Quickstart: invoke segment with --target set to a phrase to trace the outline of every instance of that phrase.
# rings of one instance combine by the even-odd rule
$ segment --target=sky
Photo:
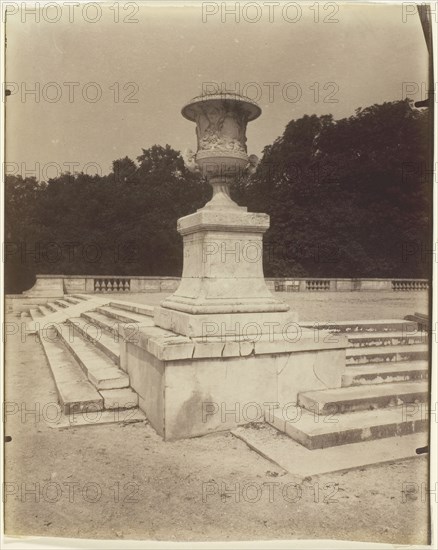
[[[12,93],[6,101],[6,160],[8,172],[37,176],[39,180],[55,176],[62,170],[109,174],[113,160],[127,156],[134,159],[153,144],[170,145],[177,150],[196,149],[195,126],[180,115],[183,105],[208,87],[244,92],[262,107],[262,115],[247,126],[248,153],[260,156],[263,149],[282,134],[287,123],[306,114],[332,114],[337,119],[352,115],[357,108],[402,99],[409,95],[415,100],[425,99],[425,83],[427,79],[427,50],[418,16],[401,5],[322,2],[290,3],[286,10],[284,4],[244,2],[237,3],[237,15],[227,14],[221,2],[168,3],[124,2],[99,3],[99,10],[91,5],[70,8],[62,1],[58,8],[41,6],[39,17],[14,7],[7,19],[6,81]]]

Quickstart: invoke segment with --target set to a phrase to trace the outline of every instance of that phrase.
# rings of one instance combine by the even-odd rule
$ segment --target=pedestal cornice
[[[178,220],[177,229],[182,236],[202,231],[260,233],[264,233],[269,227],[270,220],[269,215],[262,213],[251,213],[239,209],[233,210],[215,210],[201,209],[196,212]]]

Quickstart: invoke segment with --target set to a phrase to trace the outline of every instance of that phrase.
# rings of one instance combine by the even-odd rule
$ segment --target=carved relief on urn
[[[195,159],[203,175],[208,177],[209,181],[213,183],[218,180],[224,181],[234,178],[247,168],[249,163],[246,144],[246,131],[247,123],[257,118],[262,113],[260,108],[252,99],[235,94],[214,94],[195,97],[181,110],[184,117],[196,123],[197,143],[198,147]]]

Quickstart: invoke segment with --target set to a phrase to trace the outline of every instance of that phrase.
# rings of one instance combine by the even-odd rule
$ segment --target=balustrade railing
[[[37,275],[36,284],[23,294],[29,297],[36,296],[61,297],[65,294],[90,293],[164,292],[172,293],[177,289],[181,278],[174,277],[127,276],[63,275]],[[390,279],[370,278],[366,279],[354,278],[312,278],[294,277],[292,278],[267,278],[266,281],[270,289],[277,292],[313,292],[317,291],[334,292],[370,291],[375,292],[385,291],[390,292],[428,291],[430,282],[426,279]]]
[[[130,290],[131,282],[129,278],[119,278],[116,277],[112,278],[94,278],[94,292],[129,292]]]
[[[300,287],[300,285],[299,281],[286,281],[284,282],[275,282],[274,285],[275,291],[282,292],[298,292]]]
[[[428,281],[414,280],[392,280],[392,291],[411,291],[424,290],[428,290],[429,286]]]
[[[326,291],[330,290],[330,280],[320,279],[321,280],[315,279],[311,279],[313,280],[306,280],[306,290],[311,291]]]

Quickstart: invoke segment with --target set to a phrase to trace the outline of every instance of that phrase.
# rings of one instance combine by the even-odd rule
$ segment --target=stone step
[[[54,303],[58,305],[62,308],[67,308],[71,306],[72,305],[71,303],[67,301],[62,299],[59,299],[54,301]]]
[[[75,331],[72,337],[70,326],[66,323],[59,326],[57,325],[59,337],[75,358],[89,379],[98,390],[127,388],[129,385],[129,376],[118,368],[108,356],[102,352],[92,343],[80,335]]]
[[[60,340],[56,338],[56,331],[51,329],[50,334],[45,338],[40,338],[42,345],[54,379],[62,411],[65,414],[69,414],[86,411],[92,412],[102,410],[104,405],[104,399],[87,378],[84,372]]]
[[[422,403],[428,401],[428,385],[426,381],[416,381],[412,382],[402,382],[344,387],[331,389],[303,392],[298,395],[298,403],[301,407],[321,415],[331,415],[336,416],[355,411],[379,409],[403,404]]]
[[[335,417],[322,417],[302,409],[296,419],[288,420],[287,415],[280,409],[266,413],[266,421],[277,429],[300,443],[308,449],[312,450],[393,437],[428,431],[428,420],[422,412],[412,415],[402,407],[393,407],[382,410],[356,412]]]
[[[422,330],[428,332],[426,331],[430,330],[429,315],[424,313],[415,312],[414,315],[408,315],[403,318],[406,320],[415,323],[417,323]]]
[[[303,483],[311,477],[362,469],[379,464],[393,464],[398,461],[409,459],[413,469],[417,466],[412,459],[418,460],[427,463],[428,458],[427,454],[417,453],[417,449],[424,447],[428,444],[428,432],[422,432],[401,436],[365,441],[321,449],[309,449],[269,425],[253,427],[246,425],[233,430],[232,435],[244,441],[249,447],[263,457],[271,461],[293,476],[294,481]]]
[[[32,320],[33,321],[41,319],[43,316],[43,314],[36,308],[31,308],[29,311],[30,316]]]
[[[362,365],[368,363],[379,363],[395,361],[409,361],[414,360],[427,359],[428,355],[428,344],[412,344],[408,346],[398,345],[400,346],[390,346],[359,348],[348,348],[346,351],[346,364],[351,366],[358,365]]]
[[[61,418],[56,423],[52,422],[48,423],[49,428],[62,430],[72,428],[96,426],[112,424],[116,423],[120,425],[125,425],[138,422],[144,422],[147,420],[145,415],[139,408],[125,409],[118,408],[120,409],[110,409],[101,411],[94,414],[86,413],[79,413],[72,415],[61,415]]]
[[[45,305],[40,305],[39,304],[38,309],[42,315],[42,316],[46,316],[51,314],[54,312],[50,308]]]
[[[154,307],[142,304],[143,305],[137,305],[133,303],[127,302],[117,301],[113,301],[109,303],[111,307],[114,308],[151,317],[155,316],[154,315]]]
[[[368,347],[379,347],[399,345],[426,344],[427,342],[427,334],[419,331],[414,334],[412,330],[410,333],[400,331],[396,332],[389,331],[385,332],[376,332],[371,333],[367,332],[363,333],[351,334],[348,335],[348,339],[350,346],[355,348]]]
[[[412,380],[427,379],[429,371],[428,363],[425,359],[421,361],[417,361],[368,364],[361,366],[347,367],[342,377],[342,386],[354,386],[370,384],[377,384],[391,382],[398,382]]]
[[[84,301],[89,300],[90,296],[88,295],[77,293],[70,295],[72,297],[81,301]]]
[[[106,315],[97,311],[87,311],[80,315],[90,323],[99,327],[112,337],[117,343],[120,338],[126,338],[132,340],[136,335],[139,326],[153,326],[153,320],[148,317],[141,316],[141,321],[137,321],[133,319],[126,321],[122,321],[113,317],[109,317]],[[123,331],[120,330],[122,327],[127,330]]]
[[[141,324],[143,326],[154,326],[153,319],[149,316],[109,306],[96,307],[95,311],[105,316],[119,321],[123,323],[133,323],[133,322]]]
[[[46,305],[47,308],[51,310],[51,312],[55,312],[60,310],[62,308],[54,302],[47,302]]]
[[[98,325],[81,317],[74,317],[67,319],[66,323],[73,327],[75,333],[79,334],[93,344],[118,366],[120,365],[120,352],[118,339],[113,334],[109,334],[101,329]]]
[[[397,319],[388,319],[384,320],[355,320],[320,323],[316,321],[299,323],[304,328],[317,328],[323,330],[330,330],[334,332],[348,333],[375,332],[398,331],[403,332],[414,332],[416,325],[416,323],[407,320]]]
[[[81,318],[85,319],[87,323],[99,327],[108,334],[112,336],[116,342],[119,335],[119,328],[121,323],[120,321],[97,312],[98,311],[89,311],[81,314]]]
[[[108,410],[119,409],[130,409],[138,407],[138,394],[129,387],[128,388],[116,389],[105,390],[101,390],[100,393],[104,400],[104,408]]]
[[[61,308],[55,312],[51,311],[46,316],[44,320],[47,327],[50,324],[63,324],[68,318],[75,317],[79,317],[84,312],[106,303],[100,298],[94,297],[93,299],[79,302],[74,304],[70,304],[68,308]],[[31,333],[41,330],[42,323],[40,319],[38,323],[31,321],[27,324],[26,330]]]
[[[81,300],[72,296],[64,296],[64,301],[68,302],[70,304],[77,304],[81,302]]]

